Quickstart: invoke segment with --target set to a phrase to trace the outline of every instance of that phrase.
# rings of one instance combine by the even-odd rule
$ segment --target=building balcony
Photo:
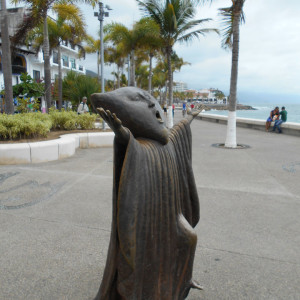
[[[16,65],[12,65],[12,74],[15,75],[22,75],[20,74],[25,73],[27,72],[27,68],[22,66]],[[2,71],[2,63],[0,63],[0,71]]]
[[[85,74],[86,71],[84,66],[74,63],[61,60],[63,61],[61,63],[62,69],[68,70],[72,70],[81,73]],[[51,62],[51,66],[53,67],[57,67],[58,69],[58,63],[52,60]]]
[[[27,68],[22,66],[16,65],[12,65],[12,74],[15,74],[19,75],[23,73],[26,73],[27,72]]]

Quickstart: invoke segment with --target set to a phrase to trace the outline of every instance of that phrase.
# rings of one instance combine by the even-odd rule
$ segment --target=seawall
[[[264,120],[253,119],[247,118],[237,118],[236,121],[237,127],[241,127],[265,131],[265,125],[266,121]],[[296,136],[300,136],[300,123],[286,122],[281,125],[282,130],[283,134],[286,134]],[[223,124],[227,124],[227,120],[228,118],[227,116],[223,116],[211,114],[207,114],[201,113],[197,116],[197,119],[212,122]],[[271,126],[273,126],[273,121]]]

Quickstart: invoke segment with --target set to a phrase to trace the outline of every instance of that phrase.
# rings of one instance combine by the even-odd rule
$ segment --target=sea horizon
[[[254,110],[236,110],[237,117],[263,120],[267,119],[271,111],[277,106],[281,109],[283,105],[288,113],[287,122],[291,122],[300,123],[300,104],[294,103],[275,103],[265,102],[245,101],[238,104],[248,105],[254,108]],[[203,113],[211,114],[227,116],[228,114],[228,110],[210,110]]]

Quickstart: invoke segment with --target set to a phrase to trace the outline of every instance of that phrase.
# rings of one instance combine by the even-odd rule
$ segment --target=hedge
[[[77,115],[77,113],[70,111],[64,111],[50,110],[49,114],[45,114],[38,112],[19,114],[12,115],[0,114],[0,140],[7,140],[27,138],[47,137],[48,133],[52,130],[65,130],[88,129],[94,129],[97,116],[96,114],[87,114]]]

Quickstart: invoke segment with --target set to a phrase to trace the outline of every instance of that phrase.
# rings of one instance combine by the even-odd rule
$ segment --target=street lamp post
[[[103,93],[105,92],[104,75],[104,51],[103,32],[103,25],[104,17],[109,17],[109,12],[105,11],[104,8],[104,6],[102,2],[99,2],[99,12],[94,12],[94,16],[97,16],[99,21],[100,21],[100,50],[101,70],[101,92]],[[103,119],[102,127],[104,131],[106,128],[106,124]],[[107,4],[105,7],[107,10],[111,10],[111,9]]]
[[[104,17],[109,17],[109,12],[105,11],[105,9],[110,10],[112,10],[107,4],[104,9],[104,7],[103,2],[99,2],[99,12],[94,12],[94,16],[97,16],[99,21],[100,21],[100,51],[101,69],[101,92],[103,93],[105,92],[104,77],[104,52],[103,33],[103,25]]]

